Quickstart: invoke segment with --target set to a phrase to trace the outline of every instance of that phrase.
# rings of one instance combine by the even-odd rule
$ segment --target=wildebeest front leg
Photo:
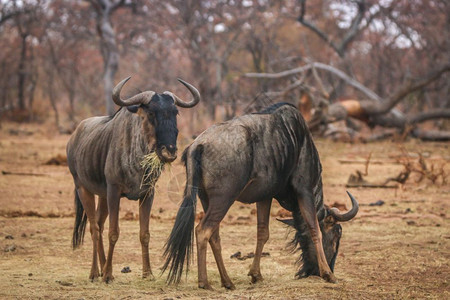
[[[107,200],[109,215],[109,236],[108,234],[109,242],[109,246],[108,253],[105,265],[103,271],[103,281],[107,283],[114,279],[112,272],[112,261],[114,249],[116,243],[119,237],[119,216],[120,196],[120,192],[117,186],[108,184],[107,189]]]
[[[96,221],[95,206],[95,196],[83,187],[77,187],[76,192],[77,192],[86,214],[88,220],[90,225],[90,230],[93,246],[93,256],[90,274],[89,279],[92,281],[99,277],[99,271],[97,257],[97,250],[99,235],[99,229],[98,225]]]
[[[260,259],[262,254],[263,248],[265,244],[269,238],[269,223],[270,211],[272,199],[256,203],[257,209],[257,244],[253,261],[252,265],[248,274],[248,276],[251,276],[251,282],[254,283],[263,280],[260,270]]]
[[[233,290],[236,288],[230,279],[225,268],[221,251],[220,235],[219,232],[220,227],[218,226],[216,230],[213,233],[209,241],[212,251],[216,261],[217,265],[221,278],[222,286],[228,289]]]
[[[99,197],[97,208],[96,219],[96,221],[99,227],[98,249],[98,255],[100,263],[100,269],[102,272],[105,265],[106,260],[104,248],[103,239],[104,224],[106,219],[108,215],[107,199],[102,197]]]
[[[143,269],[142,278],[148,278],[151,280],[155,280],[151,270],[149,255],[149,238],[150,240],[149,225],[150,213],[152,205],[153,199],[153,192],[150,193],[152,194],[139,201],[139,211],[140,233],[140,239],[142,251]]]
[[[302,193],[302,195],[298,198],[298,202],[301,214],[307,225],[311,235],[312,240],[314,244],[317,255],[317,259],[319,270],[320,276],[329,282],[333,283],[337,281],[328,264],[325,255],[323,248],[322,241],[322,236],[320,228],[316,214],[316,210],[314,206],[314,201],[311,195],[307,193]]]

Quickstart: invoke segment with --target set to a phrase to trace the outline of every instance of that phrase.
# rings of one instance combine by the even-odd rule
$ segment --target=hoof
[[[147,273],[143,273],[142,277],[143,279],[147,279],[151,281],[154,281],[155,279],[154,275],[150,272],[150,274],[148,271]]]
[[[210,284],[208,282],[207,284],[199,283],[198,286],[199,288],[212,291],[214,290]]]
[[[229,290],[234,290],[236,289],[235,285],[231,282],[227,283],[222,283],[222,286]]]
[[[337,281],[337,279],[333,273],[326,273],[321,277],[328,282],[332,283],[336,283]]]
[[[114,276],[110,275],[112,274],[108,275],[105,274],[103,277],[102,281],[108,284],[109,283],[110,283],[114,280]]]
[[[94,272],[96,271],[92,272],[91,273],[89,277],[89,280],[92,282],[96,281],[100,276],[100,275],[98,271]]]
[[[251,276],[251,283],[254,284],[258,282],[260,282],[264,280],[261,274],[259,273],[248,273],[248,276]]]

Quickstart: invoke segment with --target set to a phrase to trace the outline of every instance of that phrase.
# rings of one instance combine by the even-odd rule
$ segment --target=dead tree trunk
[[[18,105],[19,109],[23,111],[26,109],[25,100],[25,91],[26,69],[26,65],[27,47],[27,43],[26,41],[28,34],[21,34],[21,42],[20,59],[18,67],[18,87],[17,85],[18,91]]]
[[[47,91],[52,109],[54,110],[55,124],[56,128],[60,129],[59,122],[59,114],[56,101],[56,97],[54,89],[54,71],[52,70],[51,69],[48,75],[47,86]]]
[[[111,95],[114,84],[114,78],[119,66],[120,57],[118,47],[117,48],[116,36],[112,25],[111,18],[112,13],[118,8],[126,6],[125,0],[120,0],[116,1],[112,0],[89,0],[96,12],[96,17],[97,29],[100,39],[100,48],[104,64],[103,83],[104,81],[104,94],[107,114],[112,115],[115,111],[115,107],[111,99]]]
[[[255,78],[264,78],[277,79],[304,72],[313,68],[315,68],[327,71],[337,76],[366,95],[368,99],[364,100],[346,100],[334,103],[326,107],[320,107],[316,104],[316,111],[315,116],[312,116],[310,125],[312,132],[316,130],[315,126],[321,126],[341,120],[345,120],[350,117],[358,119],[365,122],[371,127],[377,126],[398,128],[402,132],[409,131],[407,133],[424,140],[450,140],[450,132],[429,132],[419,130],[416,125],[427,120],[442,118],[450,118],[450,109],[438,109],[420,113],[409,117],[394,108],[396,104],[403,100],[409,94],[421,89],[427,85],[441,77],[445,73],[450,72],[450,63],[439,66],[431,70],[421,77],[417,78],[411,78],[403,84],[393,93],[385,99],[383,99],[371,90],[347,75],[343,72],[331,66],[320,63],[313,62],[307,65],[293,69],[277,73],[249,73],[245,74],[246,77]]]

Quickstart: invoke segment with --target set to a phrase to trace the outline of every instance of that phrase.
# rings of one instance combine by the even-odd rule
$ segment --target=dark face
[[[148,122],[155,128],[156,142],[156,153],[161,160],[165,162],[171,162],[175,160],[177,156],[177,149],[176,144],[178,132],[177,125],[177,119],[178,111],[171,96],[163,94],[155,94],[149,104],[143,104],[139,106],[139,114],[148,120]],[[131,108],[128,109],[133,112]]]
[[[337,257],[339,248],[339,244],[342,234],[342,229],[341,225],[337,223],[332,216],[328,216],[320,223],[322,233],[322,237],[323,247],[327,261],[331,270],[334,271],[335,262]]]

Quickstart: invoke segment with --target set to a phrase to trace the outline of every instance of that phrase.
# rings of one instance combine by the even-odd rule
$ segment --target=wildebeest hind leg
[[[263,280],[260,270],[260,259],[262,254],[263,248],[265,244],[269,238],[269,223],[270,211],[272,200],[273,199],[266,200],[256,203],[257,209],[257,244],[253,261],[248,276],[251,276],[251,282],[255,283]]]
[[[329,282],[333,283],[337,281],[328,264],[325,255],[323,248],[322,241],[322,236],[320,228],[316,214],[316,210],[314,206],[314,201],[311,194],[304,191],[298,198],[298,202],[301,214],[307,225],[311,235],[312,240],[314,244],[317,255],[317,259],[319,270],[320,276]]]
[[[85,211],[90,227],[90,231],[93,244],[93,256],[90,274],[89,279],[92,281],[99,277],[99,271],[97,257],[97,250],[99,235],[99,229],[98,225],[96,221],[95,204],[95,196],[83,187],[77,187],[76,191],[77,191],[79,197]]]
[[[232,197],[217,197],[215,198],[211,197],[207,207],[205,215],[198,225],[196,226],[195,231],[197,243],[198,283],[199,288],[212,289],[207,278],[206,257],[207,245],[215,230],[217,230],[222,220],[232,203],[234,202]],[[221,264],[224,271],[223,261],[217,265]],[[220,245],[216,243],[215,246]]]
[[[219,225],[213,233],[209,241],[212,251],[216,261],[217,265],[221,278],[222,286],[226,288],[227,289],[234,290],[235,288],[234,284],[232,282],[229,277],[225,268],[222,256],[221,249],[220,237],[219,230],[220,228]]]
[[[119,215],[120,197],[120,193],[118,189],[115,185],[111,185],[107,184],[107,201],[109,216],[109,232],[108,236],[109,240],[109,246],[107,258],[103,270],[103,281],[107,283],[114,279],[112,272],[112,261],[114,249],[116,243],[119,237]]]
[[[98,251],[98,255],[100,263],[100,270],[102,271],[105,265],[106,260],[104,248],[103,239],[104,224],[107,217],[108,216],[107,199],[103,197],[99,197],[96,214],[96,221],[99,227]]]
[[[149,196],[139,201],[139,212],[140,234],[140,238],[142,253],[143,268],[142,275],[143,278],[149,278],[150,280],[154,280],[154,276],[153,276],[150,264],[149,253],[149,246],[148,248],[150,236],[149,229],[149,220],[153,199],[153,192]]]

